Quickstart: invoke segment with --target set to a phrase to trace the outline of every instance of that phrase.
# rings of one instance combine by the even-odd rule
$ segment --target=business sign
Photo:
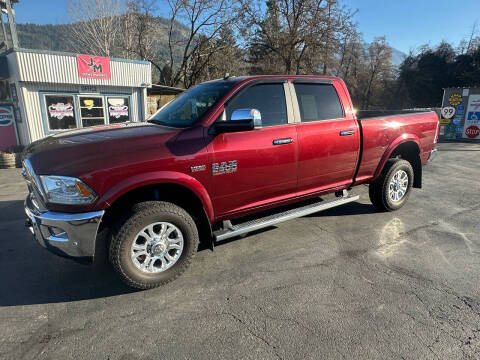
[[[103,57],[93,56],[89,55],[77,54],[77,61],[78,73],[79,77],[84,78],[106,79],[107,80],[111,78],[110,65],[110,59],[107,57]]]
[[[480,94],[473,94],[469,96],[469,97],[464,126],[463,138],[480,139]]]
[[[3,150],[18,144],[15,126],[15,120],[13,108],[12,106],[0,106],[0,150]]]
[[[461,95],[457,93],[453,93],[448,99],[449,103],[453,106],[457,106],[461,104],[463,100]]]

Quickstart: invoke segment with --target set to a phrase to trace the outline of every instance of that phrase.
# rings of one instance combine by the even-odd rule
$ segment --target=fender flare
[[[159,184],[176,184],[184,187],[194,193],[203,205],[206,215],[211,222],[214,218],[214,214],[212,202],[208,193],[204,186],[199,181],[192,177],[182,173],[171,171],[155,171],[135,175],[122,180],[113,186],[104,193],[97,202],[97,206],[109,207],[120,197],[130,191],[145,186]]]
[[[419,150],[419,156],[422,152],[422,148],[420,140],[418,136],[414,134],[403,134],[398,137],[393,141],[391,142],[385,151],[377,168],[374,174],[373,181],[375,181],[380,175],[386,163],[393,152],[398,146],[404,143],[410,142],[414,142],[418,146]]]

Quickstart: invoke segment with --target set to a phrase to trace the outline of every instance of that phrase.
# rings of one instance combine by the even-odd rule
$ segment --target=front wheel
[[[112,240],[110,247],[110,259],[115,269],[129,286],[141,289],[148,289],[163,285],[173,280],[183,273],[189,265],[197,250],[199,239],[197,228],[192,218],[185,210],[174,204],[166,202],[152,201],[137,205]]]
[[[388,161],[383,170],[381,175],[377,181],[369,185],[369,196],[372,203],[376,208],[382,211],[393,211],[402,207],[406,202],[412,188],[414,177],[413,169],[410,163],[405,160],[393,159]]]

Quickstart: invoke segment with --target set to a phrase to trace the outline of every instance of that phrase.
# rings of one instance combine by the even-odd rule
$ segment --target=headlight
[[[90,204],[95,200],[97,196],[93,190],[92,190],[80,180],[76,178],[60,176],[40,176],[47,202],[61,204]]]

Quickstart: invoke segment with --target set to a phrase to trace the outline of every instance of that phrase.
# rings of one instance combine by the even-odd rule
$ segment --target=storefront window
[[[82,127],[101,125],[105,124],[105,120],[103,102],[103,97],[97,97],[89,96],[87,97],[83,96],[79,96],[80,110],[80,114],[82,122]]]
[[[109,123],[111,124],[125,122],[130,120],[129,115],[129,97],[107,97],[108,113],[109,119]]]
[[[86,127],[120,123],[131,121],[130,100],[129,96],[86,95],[68,94],[44,94],[48,126],[48,131],[53,131],[73,129],[77,128],[77,117],[81,120],[78,123],[78,127]]]
[[[77,127],[76,123],[75,110],[74,98],[70,95],[46,95],[45,98],[49,130],[56,130],[73,129]]]

